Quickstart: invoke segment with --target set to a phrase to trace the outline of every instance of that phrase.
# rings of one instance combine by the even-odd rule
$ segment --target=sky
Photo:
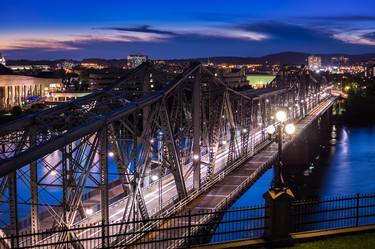
[[[129,54],[145,54],[155,59],[189,58],[223,56],[258,56],[287,51],[314,53],[343,53],[350,54],[375,53],[375,0],[241,0],[198,0],[179,1],[147,0],[140,1],[120,0],[0,0],[1,19],[0,24],[0,52],[9,59],[47,59],[124,58]]]

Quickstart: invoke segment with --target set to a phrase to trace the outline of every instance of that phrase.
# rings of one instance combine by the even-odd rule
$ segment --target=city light
[[[222,142],[223,145],[226,145],[227,143],[226,139],[225,141],[224,139]]]
[[[276,129],[277,128],[273,125],[271,125],[267,127],[266,132],[271,135],[275,133]]]
[[[195,154],[194,153],[193,158],[195,161],[199,160],[200,156],[198,154]]]
[[[114,157],[114,152],[110,151],[109,153],[108,151],[108,156],[110,157]]]
[[[278,111],[276,114],[276,118],[278,121],[282,123],[286,121],[287,119],[287,115],[285,111]]]
[[[290,123],[291,124],[287,124],[285,127],[285,132],[290,135],[291,135],[295,132],[296,128],[294,124]]]
[[[92,215],[94,211],[92,208],[87,208],[85,211],[86,215]]]
[[[152,138],[149,140],[150,144],[154,144],[155,143],[155,139],[153,138]]]
[[[242,128],[242,133],[247,133],[248,131],[245,127],[243,130]]]
[[[57,175],[57,171],[56,170],[52,170],[50,173],[51,176],[56,176]]]
[[[151,175],[151,180],[153,181],[157,181],[159,178],[159,176],[157,175]]]

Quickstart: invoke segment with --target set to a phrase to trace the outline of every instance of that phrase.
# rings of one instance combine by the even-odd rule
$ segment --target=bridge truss
[[[230,88],[200,63],[192,63],[184,72],[172,79],[149,64],[144,64],[129,73],[112,86],[73,101],[18,119],[0,127],[0,177],[1,235],[17,234],[22,231],[37,232],[41,229],[53,227],[71,228],[80,224],[107,224],[113,222],[126,222],[142,219],[146,220],[155,215],[170,214],[188,200],[192,193],[197,193],[218,174],[240,159],[252,155],[255,146],[266,139],[265,128],[274,123],[272,115],[281,107],[287,111],[291,119],[300,117],[324,98],[328,83],[324,77],[318,76],[304,69],[282,70],[268,89],[237,91]],[[69,232],[56,235],[61,240],[79,239],[79,235]],[[86,248],[84,243],[74,242],[72,248]],[[134,227],[121,227],[115,232],[119,234]],[[40,243],[41,237],[32,236],[32,243]],[[151,85],[160,84],[158,90],[153,90]],[[103,230],[103,236],[110,232]],[[134,90],[129,92],[129,85]],[[9,247],[18,245],[3,245]]]

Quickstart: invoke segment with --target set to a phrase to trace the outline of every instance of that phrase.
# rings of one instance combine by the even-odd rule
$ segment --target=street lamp
[[[294,133],[296,129],[292,123],[286,123],[288,119],[286,111],[281,110],[276,113],[275,117],[278,122],[273,125],[269,126],[266,130],[271,139],[275,139],[278,144],[278,154],[275,163],[274,170],[275,172],[271,187],[263,196],[265,200],[265,205],[269,207],[266,211],[266,216],[269,217],[265,222],[267,227],[264,233],[264,236],[269,243],[277,245],[279,243],[282,245],[289,245],[294,243],[290,235],[291,227],[291,223],[288,217],[291,217],[290,208],[292,200],[294,196],[292,192],[284,183],[282,172],[282,153],[283,139],[284,135],[290,135]]]
[[[151,180],[153,181],[157,181],[159,178],[159,176],[155,174],[153,175],[151,175]]]
[[[277,132],[275,139],[278,143],[278,154],[275,165],[275,175],[272,184],[272,189],[278,190],[282,190],[285,186],[284,187],[284,182],[282,174],[282,150],[284,133],[291,135],[295,132],[296,129],[294,125],[295,124],[289,123],[285,125],[285,123],[287,120],[287,115],[285,111],[281,110],[276,113],[276,118],[279,123],[275,125],[271,125],[267,127],[266,132],[270,135],[271,139],[276,132]]]

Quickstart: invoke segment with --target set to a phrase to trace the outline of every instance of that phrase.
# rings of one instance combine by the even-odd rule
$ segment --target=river
[[[332,125],[325,139],[315,148],[310,148],[311,153],[307,163],[297,168],[286,170],[284,176],[292,190],[298,199],[323,198],[354,194],[375,193],[375,127],[350,128],[345,126],[338,126]],[[230,209],[235,209],[264,204],[263,194],[269,189],[274,174],[273,169],[268,169],[258,181],[245,192],[241,196],[237,201],[233,203]],[[231,234],[215,235],[211,238],[211,242],[216,242],[234,239],[239,239],[244,235],[239,233],[231,236]],[[222,223],[217,227],[217,231],[229,231],[230,227],[227,223]],[[226,213],[221,221],[230,220],[230,216]],[[261,235],[261,230],[256,236]]]
[[[350,128],[345,126],[337,126],[333,125],[329,136],[321,144],[317,154],[311,155],[311,159],[307,165],[302,165],[300,169],[295,169],[292,174],[285,175],[296,194],[300,198],[323,197],[328,197],[347,194],[364,193],[375,193],[375,127]],[[269,187],[271,183],[274,171],[270,169],[231,206],[238,207],[264,203],[262,195]]]

